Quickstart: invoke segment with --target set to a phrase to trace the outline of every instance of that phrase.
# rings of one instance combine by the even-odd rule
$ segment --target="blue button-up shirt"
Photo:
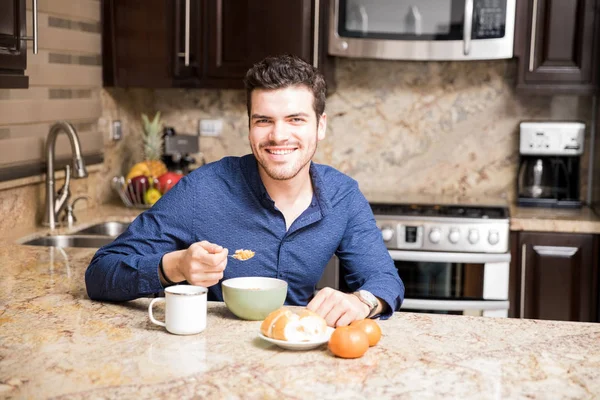
[[[227,247],[231,255],[236,249],[251,249],[256,252],[254,257],[243,262],[229,260],[222,279],[246,276],[259,276],[280,278],[288,282],[287,305],[307,305],[328,262],[335,253],[340,260],[341,274],[350,290],[366,289],[387,303],[390,310],[384,318],[400,307],[404,296],[404,287],[375,222],[370,206],[360,191],[355,180],[328,166],[311,163],[310,170],[314,191],[312,204],[287,229],[284,217],[266,191],[259,174],[256,160],[252,154],[242,157],[227,157],[199,168],[182,179],[151,208],[138,216],[124,233],[113,242],[98,250],[86,271],[85,280],[89,297],[95,300],[124,301],[157,294],[163,290],[158,271],[159,262],[165,253],[188,248],[192,243],[204,240]],[[223,301],[220,283],[209,288],[209,300]]]

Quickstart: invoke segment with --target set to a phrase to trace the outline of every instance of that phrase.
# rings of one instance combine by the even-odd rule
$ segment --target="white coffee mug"
[[[208,290],[204,287],[188,285],[177,285],[165,288],[165,298],[156,298],[151,301],[148,309],[150,320],[155,324],[166,327],[167,331],[174,334],[183,335],[197,334],[203,331],[206,327],[207,303],[207,294]],[[165,322],[160,321],[155,319],[153,315],[153,304],[166,301],[165,310]]]

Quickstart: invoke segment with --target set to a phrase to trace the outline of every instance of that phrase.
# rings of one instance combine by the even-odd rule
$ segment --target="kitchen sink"
[[[94,248],[99,248],[114,241],[116,237],[125,231],[130,223],[114,221],[105,221],[107,222],[98,223],[74,232],[70,234],[53,235],[36,237],[28,240],[20,242],[20,244],[34,246],[63,247]]]
[[[81,230],[75,232],[75,234],[80,235],[96,235],[109,236],[114,238],[118,236],[126,230],[130,223],[119,222],[115,221],[108,221],[106,222],[100,223],[93,225]]]
[[[24,245],[58,247],[68,247],[91,248],[99,248],[114,241],[114,237],[106,236],[80,235],[56,235],[54,236],[47,236],[39,237],[20,243]]]

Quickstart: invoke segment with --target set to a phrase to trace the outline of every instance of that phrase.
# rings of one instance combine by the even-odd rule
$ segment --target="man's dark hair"
[[[314,67],[297,56],[287,55],[274,56],[268,57],[253,65],[248,71],[244,79],[244,84],[246,89],[247,103],[247,111],[250,119],[251,107],[251,95],[253,90],[258,89],[264,89],[268,90],[279,89],[299,85],[303,85],[313,92],[313,108],[317,117],[317,122],[324,111],[326,99],[326,84],[323,75]]]

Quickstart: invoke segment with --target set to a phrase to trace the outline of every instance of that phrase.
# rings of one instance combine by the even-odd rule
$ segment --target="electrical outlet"
[[[199,120],[199,136],[217,137],[221,135],[222,130],[223,126],[223,121],[219,119],[212,120]]]
[[[116,120],[112,122],[111,136],[111,140],[114,141],[118,141],[122,139],[122,125],[120,120]]]

